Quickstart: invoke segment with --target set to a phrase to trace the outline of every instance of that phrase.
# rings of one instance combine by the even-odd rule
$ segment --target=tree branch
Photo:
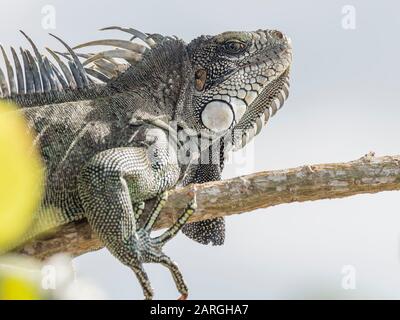
[[[192,185],[171,191],[169,199],[154,229],[170,227],[177,219],[189,200],[191,191],[195,191],[197,197],[198,209],[189,221],[195,221],[241,213],[286,203],[325,199],[341,198],[359,194],[395,190],[400,190],[400,156],[374,157],[373,152],[357,160],[345,163],[322,164],[281,170],[260,172],[227,180],[196,185]],[[101,243],[92,232],[86,220],[62,226],[53,234],[27,244],[19,251],[42,259],[59,252],[66,252],[74,256],[103,247]]]

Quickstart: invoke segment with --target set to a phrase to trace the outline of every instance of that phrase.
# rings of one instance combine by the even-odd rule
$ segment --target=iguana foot
[[[146,299],[152,299],[153,293],[150,282],[142,265],[144,263],[159,263],[168,268],[171,273],[177,288],[181,295],[180,299],[186,299],[188,295],[188,290],[182,275],[176,263],[162,252],[162,247],[171,239],[176,235],[197,208],[195,195],[193,195],[193,199],[189,202],[182,214],[174,224],[160,236],[153,238],[150,236],[151,230],[158,218],[161,211],[167,200],[167,192],[163,192],[158,198],[147,220],[142,227],[137,227],[134,241],[132,241],[135,258],[131,262],[131,267],[135,273],[142,287]],[[144,208],[144,203],[140,203],[135,206],[134,211],[136,221],[140,216]]]

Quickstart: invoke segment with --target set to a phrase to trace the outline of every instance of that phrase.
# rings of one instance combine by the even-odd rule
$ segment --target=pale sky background
[[[399,155],[400,87],[399,40],[400,20],[398,16],[400,5],[393,1],[285,1],[237,0],[169,1],[103,1],[2,0],[0,40],[3,45],[29,46],[17,30],[22,29],[36,41],[39,47],[62,48],[47,33],[55,33],[71,45],[90,40],[110,37],[113,33],[102,34],[98,29],[110,25],[130,26],[143,31],[178,36],[188,41],[201,34],[214,34],[229,30],[279,29],[292,37],[294,54],[290,97],[283,108],[263,130],[246,154],[246,165],[228,166],[224,178],[258,171],[293,167],[308,164],[355,160],[371,150],[380,155]],[[400,192],[385,192],[374,195],[362,195],[349,198],[283,205],[246,214],[227,217],[227,243],[221,247],[202,246],[180,235],[167,245],[166,252],[179,264],[189,286],[191,299],[216,299],[391,298],[400,299]],[[88,279],[100,287],[109,299],[142,299],[142,292],[133,273],[103,249],[74,259],[78,279]],[[155,293],[155,298],[173,299],[179,297],[168,271],[159,265],[146,265]],[[342,26],[342,7],[350,4],[356,9],[356,29],[347,31]],[[56,30],[42,29],[42,7],[51,4],[56,10]],[[356,288],[348,291],[342,288],[342,268],[350,264],[356,272]]]

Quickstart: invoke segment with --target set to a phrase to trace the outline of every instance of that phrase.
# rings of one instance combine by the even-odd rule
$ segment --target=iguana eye
[[[245,49],[245,44],[239,41],[235,40],[231,40],[224,43],[224,48],[227,53],[233,54],[237,54],[241,52]]]

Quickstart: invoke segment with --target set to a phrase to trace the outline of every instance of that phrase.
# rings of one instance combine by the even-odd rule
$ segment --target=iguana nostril
[[[273,33],[274,36],[279,39],[283,39],[284,37],[283,33],[277,30],[274,30]]]

